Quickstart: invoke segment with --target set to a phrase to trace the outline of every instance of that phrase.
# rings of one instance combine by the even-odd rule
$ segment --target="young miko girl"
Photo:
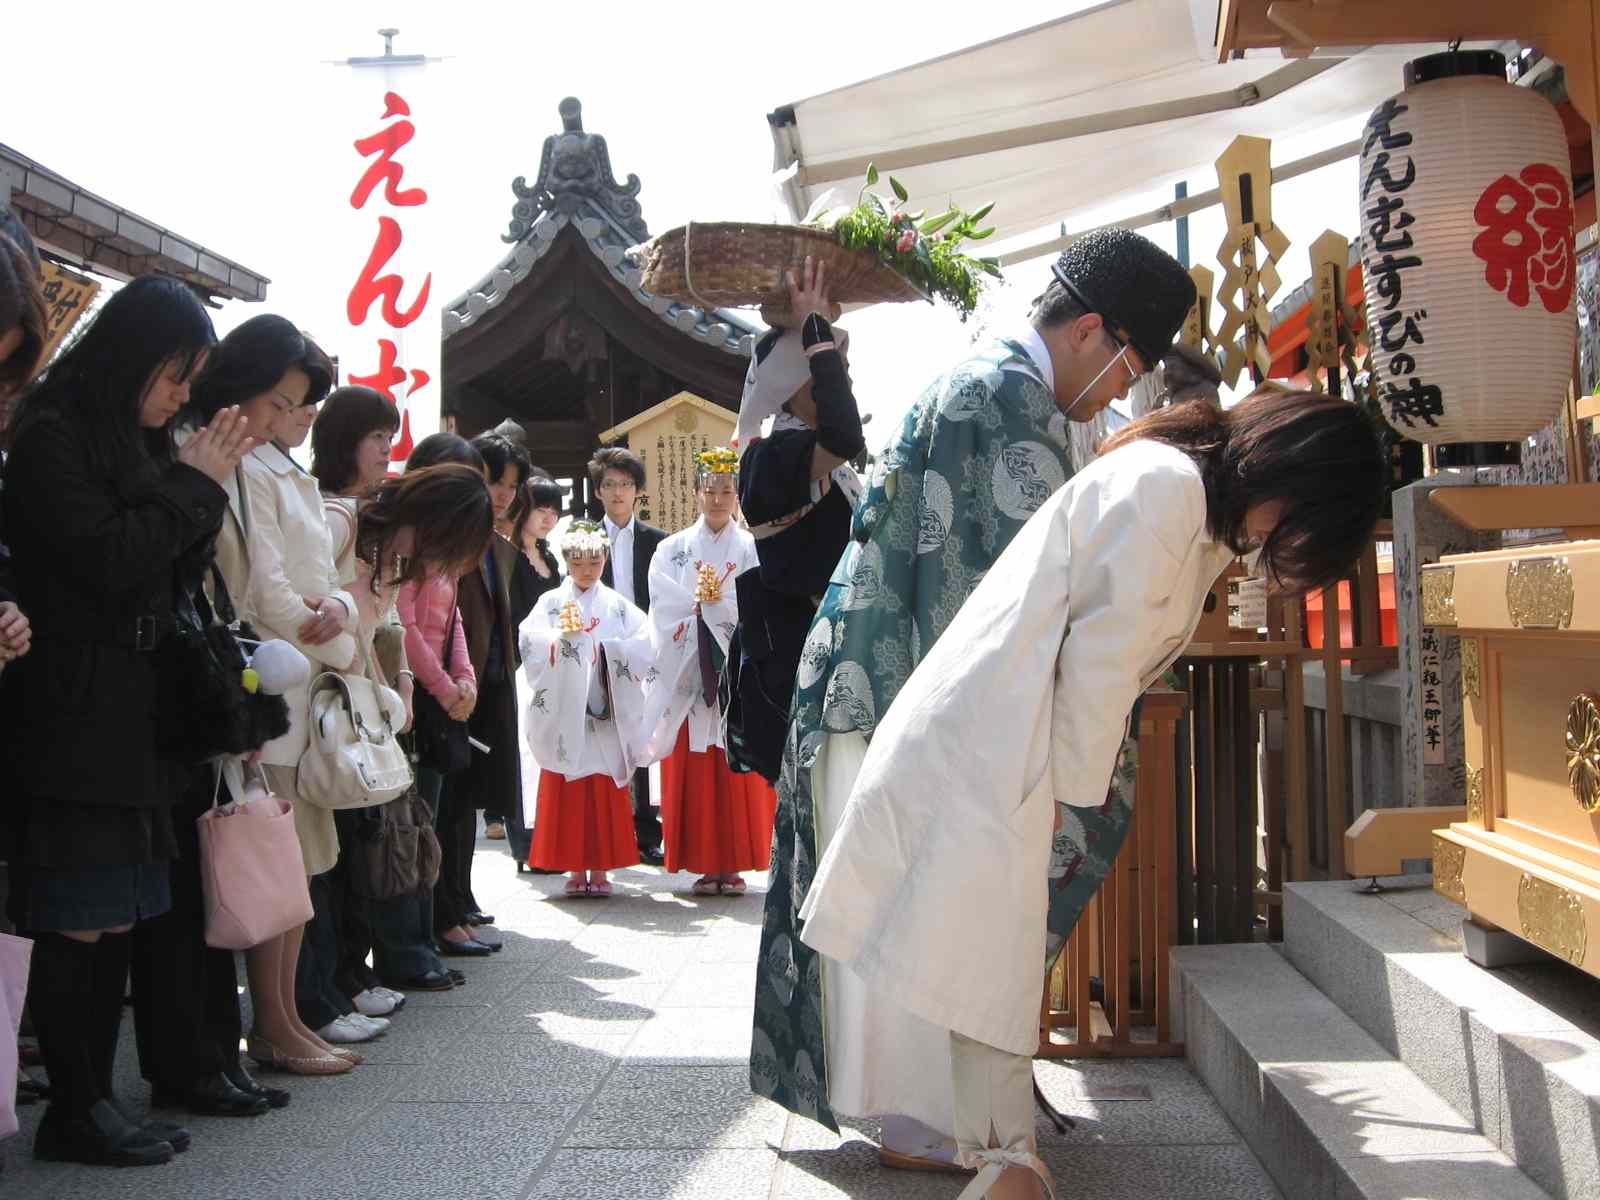
[[[757,566],[754,538],[732,520],[737,503],[737,454],[730,448],[717,448],[697,456],[696,496],[702,514],[695,524],[665,540],[654,555],[649,572],[651,638],[660,677],[650,689],[648,758],[661,760],[661,803],[666,871],[693,870],[702,874],[693,887],[695,895],[742,894],[746,888],[739,871],[767,869],[777,796],[759,775],[732,773],[725,754],[718,686],[729,642],[739,621],[734,578]]]
[[[570,573],[565,583],[542,596],[519,630],[524,676],[532,694],[524,724],[528,748],[541,768],[536,821],[529,858],[530,867],[570,872],[565,891],[568,896],[610,896],[612,889],[606,871],[640,862],[628,784],[644,737],[645,680],[652,658],[644,613],[600,581],[610,545],[602,526],[574,521],[560,543]]]

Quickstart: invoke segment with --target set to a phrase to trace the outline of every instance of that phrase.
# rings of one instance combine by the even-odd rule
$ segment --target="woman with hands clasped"
[[[173,446],[172,424],[215,340],[210,319],[189,286],[173,278],[153,275],[136,279],[114,294],[83,334],[24,396],[14,422],[7,467],[4,539],[12,550],[18,599],[34,621],[32,649],[9,666],[1,715],[4,812],[15,836],[9,905],[15,925],[35,942],[28,998],[53,1092],[33,1149],[41,1159],[121,1165],[160,1164],[188,1142],[188,1132],[164,1123],[134,1120],[115,1103],[112,1080],[134,923],[165,913],[170,903],[168,864],[175,851],[170,810],[191,769],[157,754],[158,735],[175,715],[160,711],[156,647],[175,629],[178,591],[198,584],[227,504],[221,483],[254,445],[250,423],[233,407],[220,412],[180,448]]]
[[[354,600],[340,585],[318,482],[289,453],[305,441],[318,407],[331,386],[333,371],[329,359],[286,318],[269,314],[251,318],[224,338],[196,387],[190,410],[197,424],[224,406],[238,404],[263,439],[227,481],[229,509],[218,544],[217,561],[240,618],[252,624],[262,638],[287,640],[311,661],[311,673],[349,670],[356,657]],[[254,1022],[248,1053],[259,1065],[306,1075],[348,1072],[360,1056],[334,1050],[334,1043],[373,1036],[382,1027],[367,1025],[333,984],[337,961],[331,873],[339,855],[333,813],[299,797],[295,769],[308,744],[308,681],[285,692],[291,719],[289,732],[265,746],[259,757],[270,791],[291,801],[314,913],[311,921],[247,952]]]

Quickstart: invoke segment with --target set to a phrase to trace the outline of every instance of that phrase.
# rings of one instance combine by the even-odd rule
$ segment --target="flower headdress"
[[[739,468],[739,460],[737,452],[730,446],[719,446],[698,452],[695,457],[697,483],[715,475],[737,476]]]
[[[610,547],[609,538],[603,526],[591,521],[580,520],[571,522],[561,539],[560,548],[564,557],[589,557],[607,553]]]

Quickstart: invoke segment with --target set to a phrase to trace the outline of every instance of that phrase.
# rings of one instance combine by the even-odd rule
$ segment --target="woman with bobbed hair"
[[[33,1147],[38,1159],[139,1166],[167,1161],[190,1140],[179,1126],[135,1121],[116,1105],[112,1081],[135,924],[165,914],[171,904],[168,865],[176,852],[171,811],[192,770],[158,753],[158,740],[179,715],[161,709],[158,665],[166,637],[175,632],[178,595],[195,587],[207,567],[226,501],[221,485],[253,443],[237,409],[227,408],[179,447],[170,428],[215,340],[209,316],[192,290],[178,279],[149,274],[115,292],[81,336],[22,398],[11,432],[3,536],[13,552],[19,600],[38,625],[31,652],[10,665],[0,697],[0,809],[14,834],[9,910],[15,925],[35,941],[28,998],[53,1092]]]
[[[1050,1175],[1035,1151],[1031,1058],[1038,1045],[1038,983],[1114,860],[1128,827],[1133,794],[1118,758],[1136,699],[1187,646],[1212,585],[1236,555],[1251,554],[1274,588],[1299,592],[1332,584],[1347,572],[1372,537],[1389,475],[1372,425],[1361,409],[1339,398],[1287,391],[1266,386],[1226,412],[1198,400],[1158,410],[1129,425],[1028,520],[912,675],[877,727],[844,815],[802,906],[803,940],[924,1021],[949,1030],[958,1161],[980,1173],[967,1195],[1026,1200],[1047,1194]],[[752,1073],[771,1072],[770,1046],[753,1050]]]
[[[378,391],[361,385],[346,385],[331,392],[318,412],[311,431],[311,472],[326,495],[360,497],[377,486],[388,474],[393,441],[400,428],[400,411]]]

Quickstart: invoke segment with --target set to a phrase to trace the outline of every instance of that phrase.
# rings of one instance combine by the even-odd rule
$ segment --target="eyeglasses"
[[[598,487],[598,491],[614,493],[637,490],[637,484],[630,480],[619,480],[613,479],[602,482]]]
[[[1117,347],[1118,354],[1129,373],[1130,382],[1136,381],[1149,371],[1138,371],[1130,353],[1133,349],[1130,343],[1117,335],[1107,326],[1102,326],[1102,331],[1110,342]]]

